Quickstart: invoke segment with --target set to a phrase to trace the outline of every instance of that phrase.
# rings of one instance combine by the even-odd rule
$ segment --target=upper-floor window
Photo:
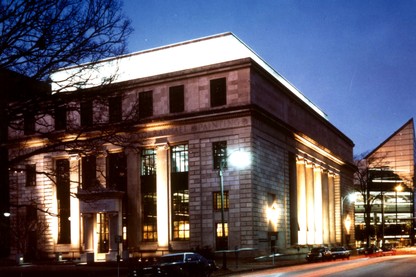
[[[210,80],[210,95],[211,107],[214,107],[226,105],[226,78],[218,78],[220,79],[216,79]]]
[[[229,200],[228,191],[223,191],[223,195],[221,196],[221,193],[222,192],[214,192],[213,195],[213,206],[215,211],[221,211],[222,209],[222,203],[224,204],[223,209],[228,210],[229,208]],[[221,197],[222,197],[223,198],[221,202]]]
[[[178,86],[170,87],[169,90],[169,99],[170,113],[184,112],[184,88],[183,84]]]
[[[93,105],[92,100],[87,100],[89,101],[85,101],[81,102],[80,108],[81,120],[81,126],[84,127],[89,127],[93,125]]]
[[[24,134],[26,135],[30,135],[35,133],[35,116],[31,113],[28,113],[24,114]]]
[[[127,161],[126,156],[123,151],[118,153],[109,153],[107,156],[107,188],[116,189],[120,191],[126,191],[127,187]]]
[[[227,155],[227,141],[217,141],[219,142],[215,142],[212,144],[213,154],[213,165],[214,169],[220,169],[220,166],[222,166],[222,168],[226,168],[227,167],[227,163],[226,159]]]
[[[109,122],[111,123],[120,122],[122,119],[122,100],[121,96],[115,96],[117,97],[113,97],[109,98]]]
[[[36,164],[28,164],[25,166],[26,174],[26,186],[35,186],[36,184]]]
[[[145,118],[149,117],[153,115],[153,96],[152,91],[145,91],[147,92],[143,92],[139,93],[139,109],[138,113],[139,119]]]
[[[67,110],[66,106],[57,106],[54,111],[55,117],[55,130],[65,130],[67,127]]]
[[[97,175],[96,166],[96,156],[94,155],[90,155],[82,157],[81,161],[82,171],[82,188],[85,189],[90,189],[95,187],[96,183],[96,173]]]

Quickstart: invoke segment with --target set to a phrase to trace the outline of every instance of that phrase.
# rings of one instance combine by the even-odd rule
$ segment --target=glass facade
[[[415,242],[414,222],[415,218],[414,203],[414,178],[415,146],[413,120],[410,120],[394,133],[360,162],[362,169],[360,170],[361,176],[356,179],[356,185],[361,187],[356,194],[355,211],[355,236],[358,247],[367,245],[367,239],[370,244],[374,244],[381,247],[385,244],[397,247],[413,245]]]

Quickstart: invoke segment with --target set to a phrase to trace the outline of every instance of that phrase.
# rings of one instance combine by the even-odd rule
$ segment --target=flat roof
[[[214,64],[236,60],[244,58],[251,58],[271,75],[322,117],[327,119],[327,115],[318,107],[305,96],[294,86],[270,66],[248,46],[232,33],[229,32],[169,45],[102,60],[97,63],[84,66],[87,69],[75,74],[82,66],[65,68],[56,72],[51,76],[53,93],[61,91],[72,91],[78,89],[94,87],[101,85],[107,80],[111,80],[111,83],[116,83],[159,75],[162,74],[196,68]]]

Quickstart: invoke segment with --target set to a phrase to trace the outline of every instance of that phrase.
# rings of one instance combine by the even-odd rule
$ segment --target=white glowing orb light
[[[247,167],[251,164],[251,157],[249,153],[247,152],[242,151],[238,150],[230,154],[229,158],[228,156],[228,161],[230,164],[231,165],[239,169],[243,169]]]

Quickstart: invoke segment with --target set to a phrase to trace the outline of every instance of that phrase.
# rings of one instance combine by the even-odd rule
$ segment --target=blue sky
[[[124,0],[124,11],[131,20],[135,30],[129,41],[129,51],[133,52],[225,32],[232,32],[244,42],[328,115],[330,122],[355,142],[354,155],[372,150],[410,119],[416,116],[416,1],[404,0],[350,0],[346,1],[336,0],[317,1],[311,0],[204,0]]]

